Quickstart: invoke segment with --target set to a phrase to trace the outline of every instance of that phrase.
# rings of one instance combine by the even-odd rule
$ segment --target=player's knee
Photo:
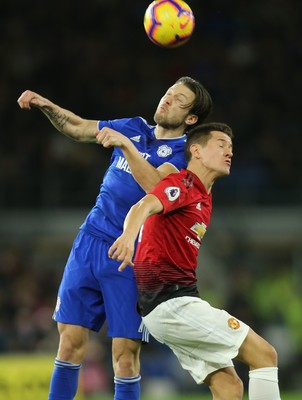
[[[264,367],[276,367],[278,363],[278,355],[276,350],[271,344],[267,343],[266,344],[265,351],[262,357],[262,359],[265,363],[266,364],[262,366]]]
[[[230,391],[229,398],[227,395],[226,399],[242,400],[244,392],[244,390],[243,383],[240,378],[236,377],[238,378],[234,378],[233,384],[231,388],[230,387],[231,393]]]
[[[125,352],[113,353],[113,368],[116,376],[122,377],[124,376],[129,377],[138,375],[139,373],[140,368],[139,357],[137,353],[129,352]]]
[[[238,377],[236,378],[234,377],[218,387],[214,388],[210,388],[215,398],[218,398],[222,400],[242,400],[244,391],[242,382]]]
[[[276,349],[269,343],[267,341],[263,340],[260,348],[256,349],[258,350],[254,355],[252,361],[249,366],[253,369],[263,368],[268,367],[277,367],[278,361],[278,357]]]
[[[113,341],[112,353],[113,363],[113,368],[116,376],[125,377],[135,376],[139,374],[140,366],[139,356],[140,352],[140,342],[135,340],[116,338]]]
[[[67,361],[75,363],[81,363],[84,357],[88,336],[85,330],[80,329],[76,330],[67,328],[60,331],[60,338],[58,354],[58,358],[61,360]]]
[[[117,376],[127,376],[129,377],[138,375],[137,366],[134,359],[134,358],[127,356],[121,356],[115,363],[115,368],[114,368],[116,377]]]
[[[225,375],[219,377],[222,379],[215,379],[210,381],[209,387],[213,395],[213,397],[222,400],[242,400],[244,391],[243,383],[238,376]]]

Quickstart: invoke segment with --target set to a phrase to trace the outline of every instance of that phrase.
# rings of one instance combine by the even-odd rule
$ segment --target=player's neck
[[[208,194],[210,194],[214,183],[216,181],[217,177],[213,172],[206,169],[201,169],[199,165],[199,167],[195,167],[191,165],[189,165],[186,169],[192,172],[197,176],[204,186]]]
[[[162,127],[157,125],[155,128],[154,134],[157,139],[162,139],[175,138],[182,137],[184,134],[183,128],[177,129],[166,129]]]

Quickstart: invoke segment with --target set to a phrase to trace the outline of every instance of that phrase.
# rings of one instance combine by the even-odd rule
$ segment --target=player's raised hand
[[[110,248],[108,252],[108,256],[113,259],[118,260],[116,261],[121,262],[121,264],[118,269],[121,272],[125,269],[127,265],[134,267],[134,262],[133,264],[132,259],[134,252],[134,241],[132,240],[127,239],[127,237],[123,234],[116,240]]]
[[[105,127],[100,130],[96,132],[96,139],[99,144],[106,148],[115,147],[123,147],[129,139],[125,136],[119,132],[110,128],[106,127]]]
[[[28,90],[25,90],[18,99],[17,102],[19,105],[21,109],[25,109],[30,110],[32,106],[33,107],[37,107],[39,108],[49,104],[49,101],[38,94],[32,91]]]

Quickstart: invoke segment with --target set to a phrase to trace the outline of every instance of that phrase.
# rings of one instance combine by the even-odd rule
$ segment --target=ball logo
[[[157,155],[160,157],[166,157],[172,154],[172,148],[166,145],[162,145],[158,148],[157,153]]]
[[[236,330],[239,329],[240,325],[239,321],[236,319],[232,317],[233,318],[229,318],[228,321],[228,325],[232,330]]]
[[[180,17],[180,19],[181,19],[179,24],[180,28],[180,29],[184,30],[183,29],[187,28],[187,27],[191,21],[191,14],[185,11],[184,11]]]
[[[165,190],[165,192],[169,201],[175,201],[180,195],[180,189],[177,187],[167,187]]]

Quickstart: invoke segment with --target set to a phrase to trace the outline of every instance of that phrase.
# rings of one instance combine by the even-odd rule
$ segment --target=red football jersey
[[[134,267],[139,293],[145,297],[163,292],[172,285],[196,286],[196,278],[197,256],[204,235],[209,225],[212,209],[212,194],[208,194],[203,184],[195,174],[187,170],[181,170],[180,173],[171,174],[161,181],[151,193],[160,200],[164,208],[162,213],[153,215],[147,219],[140,233],[134,263]]]

